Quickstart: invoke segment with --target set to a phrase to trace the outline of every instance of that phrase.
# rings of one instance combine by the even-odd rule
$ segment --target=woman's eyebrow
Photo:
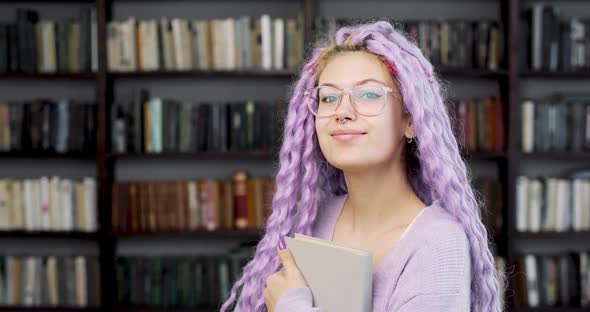
[[[352,85],[355,86],[360,85],[369,82],[376,82],[385,86],[387,86],[388,85],[384,82],[377,79],[371,78],[367,78],[369,79],[365,79],[358,81]],[[328,82],[326,82],[319,85],[322,86],[329,86],[337,88],[339,88],[340,87],[336,84]]]

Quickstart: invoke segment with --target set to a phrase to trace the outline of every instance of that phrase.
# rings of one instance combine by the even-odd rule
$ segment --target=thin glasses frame
[[[355,88],[364,86],[377,87],[382,89],[386,94],[390,93],[394,93],[401,94],[401,92],[393,88],[386,86],[375,84],[361,84],[363,85],[356,86],[351,89],[346,88],[342,89],[331,86],[317,86],[307,90],[304,92],[304,96],[308,98],[307,105],[308,109],[314,116],[324,118],[328,118],[333,116],[336,114],[335,112],[341,104],[344,94],[348,95],[350,101],[355,112],[361,115],[369,117],[376,116],[382,113],[385,106],[387,102],[386,98],[383,99],[383,104],[378,112],[374,114],[365,114],[360,112],[356,106],[356,102],[353,100],[352,93]],[[319,115],[315,113],[311,105],[318,100],[313,99],[312,94],[321,87],[329,87],[334,89],[338,91],[339,101],[337,105],[335,106],[334,111],[331,115]]]

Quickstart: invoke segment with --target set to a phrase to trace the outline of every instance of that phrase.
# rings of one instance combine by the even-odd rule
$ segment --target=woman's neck
[[[395,166],[360,172],[344,172],[348,191],[348,197],[344,205],[342,213],[346,215],[352,232],[363,235],[383,231],[407,224],[426,206],[416,195],[409,181],[403,163]]]

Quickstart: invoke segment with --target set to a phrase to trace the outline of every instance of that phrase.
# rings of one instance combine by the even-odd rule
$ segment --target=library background
[[[473,180],[489,211],[482,216],[493,240],[498,268],[510,274],[502,292],[509,311],[590,311],[590,31],[590,2],[583,0],[548,1],[502,0],[360,0],[173,0],[60,0],[0,0],[0,311],[217,311],[261,235],[275,187],[272,175],[277,167],[277,152],[288,93],[310,45],[345,22],[384,18],[404,27],[433,62],[448,90],[449,110],[457,121],[456,127]]]

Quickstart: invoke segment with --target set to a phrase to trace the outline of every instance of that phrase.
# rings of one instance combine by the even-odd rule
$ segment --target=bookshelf
[[[113,153],[110,147],[110,112],[117,84],[130,81],[154,81],[174,79],[198,84],[211,78],[243,81],[256,80],[268,81],[279,80],[283,83],[288,83],[296,78],[298,72],[291,70],[242,70],[238,71],[206,70],[134,72],[109,72],[107,66],[107,41],[106,24],[113,19],[115,5],[121,3],[136,5],[154,0],[58,0],[33,0],[46,5],[59,5],[63,3],[93,4],[96,8],[98,29],[98,70],[94,73],[69,73],[47,74],[0,73],[0,81],[9,80],[25,84],[40,81],[62,82],[80,81],[94,85],[96,106],[96,154],[74,153],[61,154],[45,152],[0,152],[0,161],[23,158],[68,160],[79,159],[89,160],[96,164],[98,189],[97,198],[99,229],[97,233],[71,232],[38,232],[10,231],[0,232],[0,238],[53,239],[79,239],[97,242],[101,275],[101,308],[39,307],[0,307],[0,311],[123,311],[129,312],[150,311],[204,312],[214,310],[193,308],[152,308],[146,307],[124,308],[117,305],[115,266],[118,243],[123,240],[132,239],[176,238],[209,240],[232,239],[256,240],[262,236],[264,230],[219,230],[213,231],[113,233],[111,221],[112,187],[116,180],[115,169],[119,160],[133,160],[152,161],[181,159],[196,161],[213,159],[230,162],[245,160],[258,160],[276,162],[276,152],[209,152]],[[463,152],[463,157],[468,161],[490,162],[497,166],[499,179],[503,186],[503,231],[493,236],[500,255],[506,258],[508,266],[514,265],[517,257],[520,253],[517,242],[535,240],[567,241],[576,240],[590,241],[590,232],[541,233],[515,232],[516,208],[516,179],[525,163],[540,161],[566,162],[575,161],[590,165],[590,152],[570,152],[522,153],[520,146],[521,117],[520,104],[521,100],[520,83],[526,79],[561,79],[565,80],[590,79],[590,70],[582,70],[563,72],[523,70],[519,63],[519,19],[524,7],[525,0],[496,0],[496,5],[505,28],[507,67],[496,70],[469,68],[436,67],[437,72],[445,79],[485,80],[498,84],[499,93],[506,106],[506,125],[507,149],[503,152]],[[305,42],[309,43],[312,37],[312,22],[316,16],[320,0],[286,0],[281,2],[301,3],[303,9]],[[576,312],[586,310],[582,308],[559,307],[527,308],[514,305],[512,295],[507,298],[508,311],[549,312]],[[0,4],[16,4],[26,6],[18,1],[0,0]],[[177,0],[181,3],[199,2],[194,0]],[[268,0],[268,5],[281,5]],[[514,291],[513,279],[510,288]]]

